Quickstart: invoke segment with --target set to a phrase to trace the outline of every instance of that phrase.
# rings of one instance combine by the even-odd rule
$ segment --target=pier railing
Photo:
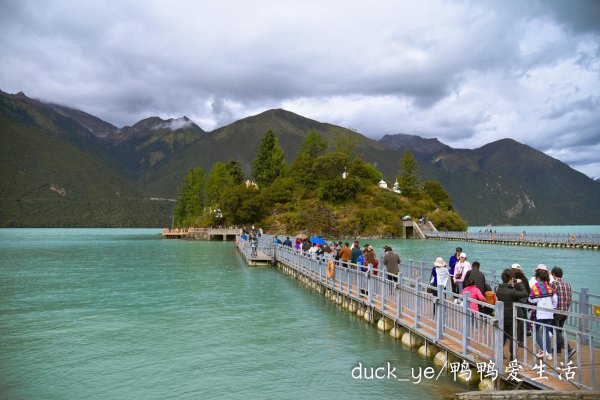
[[[581,328],[567,326],[561,327],[554,325],[549,325],[530,319],[531,312],[535,310],[547,310],[529,304],[513,303],[513,330],[510,334],[517,340],[512,341],[513,352],[517,357],[519,364],[531,370],[539,366],[540,360],[544,362],[546,374],[564,380],[567,373],[572,373],[578,386],[587,389],[597,389],[597,376],[600,372],[600,364],[596,365],[596,361],[600,355],[600,319],[591,316],[556,310],[548,310],[557,315],[562,315],[575,322],[574,325]],[[564,344],[562,350],[559,354],[558,343],[560,339]],[[541,339],[541,346],[536,339],[536,335],[538,331]],[[542,352],[542,357],[537,357],[538,352]],[[573,354],[569,357],[570,350],[574,350]],[[545,333],[546,329],[549,333],[548,337]],[[543,348],[550,351],[542,351]]]
[[[441,287],[435,288],[428,285],[432,266],[410,259],[402,262],[398,275],[387,274],[384,267],[374,270],[372,265],[364,266],[334,260],[329,257],[310,256],[293,248],[274,243],[273,238],[265,235],[259,239],[259,248],[278,262],[326,288],[346,297],[412,331],[452,351],[474,364],[482,360],[492,360],[499,368],[499,374],[503,373],[502,368],[506,363],[504,359],[504,303],[498,302],[494,305],[470,299],[467,292],[463,297]],[[548,358],[545,353],[541,358],[547,367],[546,374],[559,380],[564,379],[565,367],[579,369],[577,380],[571,382],[581,388],[597,389],[595,360],[599,359],[600,345],[600,319],[591,313],[593,302],[597,303],[600,297],[589,294],[587,288],[573,293],[579,299],[571,312],[551,311],[567,316],[565,327],[546,327],[541,323],[522,316],[539,307],[531,305],[515,303],[513,310],[513,332],[506,332],[515,339],[509,342],[519,363],[534,370],[541,359],[536,357],[539,347],[535,340],[535,334],[527,336],[527,324],[532,325],[533,331],[546,328],[552,331],[552,355]],[[559,356],[556,345],[559,336],[565,338],[575,352],[569,360],[566,348]],[[472,311],[469,306],[473,303],[479,306],[481,311]],[[489,273],[491,281],[497,282],[495,271]],[[333,276],[328,276],[328,266],[333,263]],[[519,346],[517,340],[525,346]]]
[[[319,284],[376,311],[390,320],[437,343],[444,343],[458,354],[474,363],[481,359],[492,360],[501,367],[503,361],[503,337],[495,327],[502,326],[503,302],[497,302],[495,306],[472,300],[468,296],[462,297],[440,287],[432,294],[428,292],[428,282],[406,276],[401,271],[398,275],[388,274],[382,270],[374,271],[372,265],[365,267],[354,264],[324,258],[310,257],[290,247],[273,244],[275,260],[291,268],[302,275]],[[469,306],[472,302],[476,304],[487,305],[491,311],[498,310],[498,318],[476,311],[472,311]],[[329,277],[326,270],[329,263],[333,263],[333,276]]]
[[[572,290],[572,301],[570,311],[574,314],[580,314],[595,317],[600,317],[600,295],[590,293],[588,288],[582,288],[579,290]],[[419,278],[423,282],[428,282],[433,268],[431,263],[420,260],[409,259],[401,259],[400,269],[401,275],[414,279]],[[486,279],[486,283],[495,291],[496,287],[501,283],[501,274],[495,269],[481,270]],[[580,320],[570,315],[566,321],[566,325],[574,329],[582,329],[586,332],[586,324],[582,325]]]
[[[424,231],[426,238],[433,238],[449,240],[480,241],[511,243],[518,243],[530,245],[540,244],[545,245],[554,245],[564,247],[582,247],[584,246],[594,248],[600,247],[600,234],[582,234],[560,233],[537,233],[515,232],[476,232],[454,231],[443,232],[439,231]]]

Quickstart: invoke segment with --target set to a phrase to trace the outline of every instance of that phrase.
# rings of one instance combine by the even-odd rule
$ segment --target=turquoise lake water
[[[442,373],[438,379],[413,384],[412,374],[432,365],[398,342],[274,268],[247,268],[232,242],[161,240],[159,229],[0,229],[0,399],[111,399],[298,398],[379,398],[438,399],[445,393],[468,389]],[[600,251],[499,246],[463,243],[471,261],[479,259],[483,267],[500,268],[517,261],[526,266],[544,262],[563,266],[574,287],[584,286],[598,294]],[[375,245],[390,244],[404,256],[433,261],[439,254],[447,258],[459,242],[411,240],[369,241]],[[363,380],[352,378],[353,369],[360,364],[367,367],[386,367],[388,361],[398,379]]]

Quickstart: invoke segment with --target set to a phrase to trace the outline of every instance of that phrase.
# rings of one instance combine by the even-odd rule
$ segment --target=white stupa
[[[383,189],[388,189],[388,186],[386,182],[382,179],[378,184],[379,187]]]

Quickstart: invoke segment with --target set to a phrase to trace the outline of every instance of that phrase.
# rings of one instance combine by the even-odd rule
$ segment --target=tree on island
[[[400,162],[401,168],[401,173],[398,179],[399,189],[401,190],[402,194],[409,198],[414,198],[419,189],[419,185],[418,166],[416,161],[409,149],[407,149],[404,154]]]
[[[185,183],[179,190],[179,194],[177,200],[173,213],[173,222],[175,226],[194,225],[194,221],[195,217],[201,215],[206,200],[205,193],[205,180],[204,171],[199,166],[188,171]]]
[[[268,186],[279,176],[283,175],[286,168],[286,164],[283,151],[280,146],[277,138],[270,128],[265,134],[258,148],[258,154],[252,165],[252,175],[259,187]]]
[[[244,174],[239,162],[234,160],[229,160],[225,165],[228,172],[235,184],[240,184],[245,181],[244,180]]]
[[[258,154],[253,163],[252,173],[259,186],[239,182],[244,178],[238,163],[230,161],[226,164],[219,162],[214,164],[207,178],[197,169],[191,170],[180,192],[174,213],[177,226],[215,223],[211,213],[206,212],[208,207],[221,209],[222,217],[219,223],[242,225],[254,224],[283,233],[305,230],[330,237],[367,236],[371,235],[392,237],[400,235],[403,227],[401,217],[405,215],[426,216],[440,229],[463,230],[467,226],[459,215],[452,211],[452,201],[438,182],[434,181],[419,183],[416,161],[408,150],[402,160],[402,175],[398,178],[402,189],[402,195],[378,186],[382,176],[375,166],[354,155],[352,151],[328,151],[326,142],[314,131],[307,135],[290,167],[286,168],[283,153],[273,132],[269,129],[258,147]]]
[[[311,158],[314,159],[324,154],[327,149],[328,145],[326,141],[324,141],[320,135],[313,131],[310,131],[303,142],[301,146],[300,152],[305,154]]]

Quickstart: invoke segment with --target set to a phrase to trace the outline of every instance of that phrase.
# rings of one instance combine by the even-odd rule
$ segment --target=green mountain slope
[[[379,165],[395,165],[397,170],[399,159],[398,153],[387,148],[383,145],[351,130],[325,123],[318,122],[281,109],[267,111],[257,115],[240,120],[212,132],[183,150],[177,155],[166,160],[160,165],[145,173],[141,185],[150,193],[163,196],[173,196],[190,168],[200,166],[207,172],[215,162],[233,159],[239,161],[248,178],[250,175],[251,165],[258,152],[258,145],[266,131],[270,129],[275,133],[284,152],[288,164],[293,160],[307,134],[312,130],[317,133],[332,146],[339,140],[354,144],[357,152],[367,161]]]
[[[453,149],[448,146],[433,145],[436,151],[414,151],[423,169],[441,182],[453,200],[457,210],[471,225],[502,224],[514,225],[575,224],[600,224],[600,187],[593,180],[563,163],[539,151],[510,139],[503,139],[473,150]],[[393,135],[385,138],[386,143],[395,148],[402,149],[407,140],[406,135]],[[426,142],[434,139],[421,139],[420,143],[412,143],[414,149],[425,148]]]
[[[411,135],[388,135],[379,142],[367,138],[357,132],[329,124],[317,122],[278,108],[233,123],[209,134],[181,151],[176,157],[166,160],[157,168],[147,171],[141,185],[152,194],[173,197],[189,168],[200,166],[208,172],[214,162],[232,159],[239,161],[248,176],[260,141],[267,130],[271,128],[278,137],[288,162],[293,160],[305,136],[311,131],[318,133],[332,146],[341,138],[354,144],[356,151],[365,161],[375,164],[391,185],[400,171],[400,160],[405,149],[410,149],[419,163],[419,170],[422,180],[439,180],[453,199],[456,210],[472,225],[500,224],[600,224],[600,185],[565,164],[534,149],[510,139],[501,140],[474,150],[454,149],[434,139],[426,139]]]
[[[136,179],[139,175],[143,175],[146,170],[155,166],[168,157],[177,157],[177,153],[201,138],[207,133],[186,117],[175,119],[164,120],[158,117],[151,117],[138,122],[132,126],[127,126],[110,134],[103,142],[108,151],[120,160],[121,164],[128,172],[130,177]]]
[[[50,107],[40,106],[14,96],[0,93],[0,147],[2,151],[0,157],[0,226],[163,226],[169,219],[171,204],[145,199],[123,175],[116,160],[98,142],[94,135],[71,118],[56,112]]]
[[[215,162],[233,159],[239,162],[248,177],[262,137],[269,128],[275,133],[289,163],[294,159],[303,140],[311,130],[317,133],[332,146],[339,144],[352,147],[365,161],[375,164],[391,185],[400,171],[400,160],[407,147],[417,159],[422,180],[439,180],[453,200],[455,209],[472,225],[499,224],[600,224],[600,184],[543,153],[510,139],[501,140],[474,150],[454,149],[434,139],[426,139],[411,135],[387,135],[379,141],[372,140],[355,131],[309,119],[281,109],[271,110],[240,120],[209,133],[205,132],[187,118],[165,120],[155,117],[143,120],[132,126],[120,129],[87,113],[54,104],[43,103],[20,94],[10,95],[0,91],[0,179],[0,226],[164,226],[170,223],[173,203],[166,201],[151,201],[150,198],[174,198],[189,169],[200,165],[207,173]]]

